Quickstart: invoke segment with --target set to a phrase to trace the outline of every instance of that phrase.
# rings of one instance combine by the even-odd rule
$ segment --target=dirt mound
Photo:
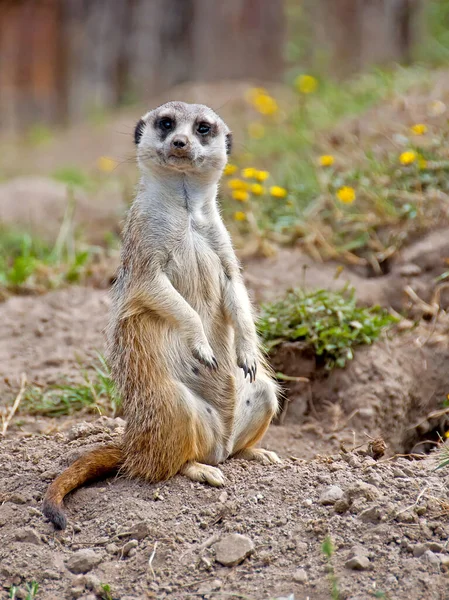
[[[6,600],[11,584],[24,588],[25,582],[38,581],[40,588],[38,596],[47,600],[101,597],[101,583],[110,585],[113,599],[171,598],[220,598],[240,595],[257,600],[292,594],[322,600],[330,598],[329,567],[320,547],[328,534],[336,549],[331,559],[342,599],[361,600],[380,592],[394,599],[422,598],[440,600],[446,592],[447,553],[448,523],[442,512],[447,504],[446,470],[434,472],[435,462],[430,458],[415,463],[401,459],[381,464],[356,452],[305,461],[286,457],[283,466],[270,467],[233,460],[222,466],[228,482],[224,489],[212,489],[178,476],[164,484],[152,485],[137,480],[111,479],[79,490],[67,499],[66,506],[70,524],[67,531],[55,533],[40,513],[41,499],[50,479],[92,444],[111,440],[120,430],[114,421],[104,419],[88,428],[74,430],[68,437],[36,437],[1,442],[0,458],[2,500],[0,516],[2,596]],[[217,560],[229,533],[249,536],[250,557],[243,560],[247,544],[234,567],[222,566]],[[302,440],[295,440],[296,454],[301,453]],[[269,447],[282,451],[275,437]],[[240,553],[234,538],[233,553]]]

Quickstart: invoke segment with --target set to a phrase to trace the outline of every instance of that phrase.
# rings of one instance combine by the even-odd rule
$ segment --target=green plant
[[[353,359],[353,348],[362,344],[370,344],[377,339],[383,331],[398,320],[378,306],[363,308],[356,305],[355,289],[345,288],[339,292],[320,290],[309,293],[298,290],[289,291],[285,297],[277,302],[263,305],[258,322],[258,328],[268,351],[283,341],[301,341],[313,347],[316,355],[322,357],[326,368],[330,369],[335,366],[344,367],[347,361]]]
[[[335,574],[334,568],[332,562],[332,557],[334,553],[334,547],[330,536],[327,536],[323,542],[321,547],[322,551],[328,562],[329,568],[329,579],[331,587],[331,592],[332,600],[340,600],[340,592],[339,587],[338,580]]]
[[[90,365],[94,372],[82,371],[83,382],[78,384],[62,384],[51,386],[44,390],[37,386],[29,386],[26,390],[20,408],[21,412],[33,415],[42,415],[53,417],[70,414],[82,410],[102,409],[114,415],[120,404],[120,399],[110,376],[110,372],[104,358],[98,354],[98,364]]]
[[[439,470],[440,469],[448,466],[449,464],[449,448],[448,444],[443,443],[440,448],[438,452],[438,465],[435,470]]]
[[[109,584],[103,584],[101,585],[102,593],[102,600],[113,600],[112,594],[111,592],[111,588]]]
[[[33,582],[25,584],[25,588],[26,594],[25,600],[33,600],[36,598],[39,587],[37,582],[33,581]],[[10,600],[16,600],[17,597],[18,587],[13,585],[9,591],[9,596]]]

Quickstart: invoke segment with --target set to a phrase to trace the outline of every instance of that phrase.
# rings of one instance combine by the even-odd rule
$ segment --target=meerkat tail
[[[122,449],[117,446],[112,445],[100,448],[92,451],[81,457],[75,462],[52,482],[47,491],[44,498],[42,512],[58,529],[65,529],[67,524],[67,520],[62,508],[63,499],[66,495],[86,482],[101,478],[118,470],[122,462]]]

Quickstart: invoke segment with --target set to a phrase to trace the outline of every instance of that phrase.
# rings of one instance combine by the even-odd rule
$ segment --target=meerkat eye
[[[199,124],[197,130],[199,134],[203,135],[207,135],[210,131],[211,127],[208,123],[203,122]]]
[[[174,124],[173,120],[167,117],[166,118],[162,118],[159,122],[159,126],[162,130],[167,131],[171,131],[169,130],[173,129]]]

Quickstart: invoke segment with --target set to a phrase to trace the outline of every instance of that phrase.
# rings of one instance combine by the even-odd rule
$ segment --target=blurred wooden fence
[[[278,79],[282,76],[284,24],[283,0],[0,0],[0,131],[18,132],[37,122],[60,123],[77,121],[96,109],[111,108],[129,100],[146,101],[170,86],[187,81],[206,81],[231,78]]]

